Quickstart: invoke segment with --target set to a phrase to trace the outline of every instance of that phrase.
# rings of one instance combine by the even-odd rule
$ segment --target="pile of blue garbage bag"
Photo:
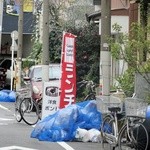
[[[92,101],[86,101],[71,105],[66,108],[62,109],[61,109],[54,114],[48,116],[42,120],[38,122],[31,133],[31,138],[36,138],[41,141],[49,141],[53,142],[64,141],[73,141],[75,138],[76,130],[79,128],[88,130],[93,129],[95,129],[100,130],[100,129],[102,122],[102,116],[100,112],[97,109],[96,101],[94,100],[90,100]],[[148,106],[146,117],[146,119],[143,124],[145,125],[148,131],[148,132],[150,136],[150,106]]]
[[[93,128],[100,130],[100,127],[102,122],[102,118],[101,114],[97,109],[96,101],[94,100],[90,100],[92,101],[86,101],[71,105],[66,108],[61,109],[56,112],[55,114],[47,116],[42,120],[37,123],[33,130],[31,134],[31,138],[36,138],[41,141],[49,141],[53,142],[62,141],[71,141],[75,139],[75,133],[77,129],[77,128],[81,128],[89,130]]]
[[[16,98],[16,95],[14,91],[8,90],[1,90],[0,93],[0,101],[3,102],[15,102]]]

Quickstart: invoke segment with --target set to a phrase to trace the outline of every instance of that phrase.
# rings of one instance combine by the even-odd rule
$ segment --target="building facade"
[[[1,17],[1,37],[0,54],[0,58],[7,58],[11,57],[11,53],[12,53],[10,48],[12,44],[12,42],[11,33],[16,30],[17,32],[18,30],[18,21],[19,15],[17,11],[18,10],[17,5],[15,7],[13,2],[12,4],[10,0],[8,4],[7,1],[3,1],[3,7]],[[31,38],[33,33],[34,25],[34,18],[31,7],[28,6],[31,6],[31,0],[28,0],[28,2],[24,10],[23,19],[23,56],[22,56],[23,58],[28,56],[30,52],[32,47],[32,43]],[[17,56],[17,52],[15,51],[14,55],[15,57]],[[17,44],[17,39],[16,42]],[[1,7],[2,9],[2,6]]]
[[[114,30],[113,29],[113,25],[116,24],[117,24],[122,27],[121,28],[120,33],[127,34],[129,34],[130,26],[132,22],[138,22],[139,20],[139,13],[140,9],[138,3],[135,2],[135,0],[132,4],[130,0],[111,0],[111,36],[117,39],[117,35],[118,33]],[[115,78],[124,73],[124,72],[127,68],[128,67],[126,62],[122,59],[115,61],[111,56],[111,85],[117,84]],[[95,11],[88,14],[86,16],[88,22],[94,22],[99,24],[99,33],[101,36],[101,1],[99,0],[93,0],[93,4],[95,7]],[[101,67],[100,68],[100,76],[102,76]],[[100,81],[100,83],[101,85],[103,81]]]

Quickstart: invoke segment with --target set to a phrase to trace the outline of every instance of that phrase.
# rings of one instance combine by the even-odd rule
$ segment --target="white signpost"
[[[11,89],[12,91],[13,81],[13,75],[14,77],[13,69],[14,65],[13,67],[14,57],[14,51],[17,51],[18,50],[18,46],[16,42],[16,41],[18,38],[18,31],[13,31],[12,33],[11,31],[12,44],[10,49],[12,53],[11,66]]]
[[[59,82],[55,82],[51,81],[49,82],[44,82],[43,100],[42,103],[42,119],[47,116],[50,115],[54,114],[59,108],[60,101],[59,88]]]

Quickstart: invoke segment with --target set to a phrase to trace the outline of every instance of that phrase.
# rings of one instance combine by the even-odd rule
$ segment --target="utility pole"
[[[17,58],[17,62],[18,68],[17,73],[16,86],[16,90],[20,89],[21,87],[21,75],[22,61],[22,53],[23,49],[22,51],[23,45],[23,6],[24,0],[20,0],[20,8],[19,12],[18,25],[18,43]]]
[[[108,38],[112,37],[111,36],[111,0],[101,0],[101,52],[100,56],[102,76],[102,84],[103,82],[102,91],[102,95],[105,96],[109,96],[110,94],[110,86],[111,66],[111,65],[110,48],[108,44]]]
[[[50,81],[49,80],[49,0],[43,0],[43,4],[42,17],[43,24],[42,25],[43,29],[42,36],[42,81],[43,87],[42,91],[43,90],[42,94],[43,98],[42,103],[42,118],[44,118],[44,113],[45,115],[44,109],[45,111],[45,105],[48,104],[46,101],[45,97],[44,94],[45,96],[46,82]]]
[[[43,0],[43,14],[42,12],[43,18],[43,27],[42,42],[42,51],[43,49],[42,54],[42,74],[43,72],[42,79],[44,81],[49,81],[49,0]]]

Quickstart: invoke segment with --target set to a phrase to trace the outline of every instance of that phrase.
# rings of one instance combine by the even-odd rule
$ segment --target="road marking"
[[[0,104],[0,108],[1,108],[10,112],[10,110],[9,109],[5,107]]]
[[[0,121],[4,121],[4,122],[0,122],[0,126],[3,125],[7,125],[9,124],[5,122],[7,121],[13,121],[14,119],[1,118],[0,117]]]
[[[2,118],[0,118],[0,121],[13,121],[14,119]]]
[[[62,142],[57,142],[58,144],[62,146],[65,150],[75,150],[67,144],[68,143]]]
[[[62,142],[56,142],[66,150],[75,150],[67,144],[68,143]],[[32,125],[33,129],[36,125]]]
[[[14,149],[19,150],[36,150],[38,149],[33,149],[24,147],[14,146],[10,146],[8,147],[4,147],[0,148],[0,150],[16,150]]]
[[[66,150],[75,150],[73,148],[66,143],[64,142],[56,142]],[[22,148],[24,147],[20,147],[12,146],[10,147],[6,147],[0,148],[0,150],[13,150],[18,148]],[[7,108],[1,105],[0,104],[0,108],[1,108],[10,112],[11,111]],[[8,121],[13,120],[15,119],[10,119],[0,118],[0,120],[4,120],[2,121],[6,120],[10,120]],[[19,149],[22,150],[37,150],[35,149],[24,148],[24,149]],[[35,125],[31,126],[33,127],[37,126]],[[0,123],[0,125],[1,125],[1,124]],[[11,149],[8,149],[9,148]]]
[[[0,125],[9,125],[6,123],[0,123]]]
[[[4,118],[0,118],[0,121],[13,121],[15,119]],[[0,108],[2,108],[2,109],[7,111],[10,112],[12,112],[7,108],[5,107],[0,104]],[[8,125],[8,123],[7,123],[2,122],[4,123],[0,122],[0,125]],[[1,149],[0,148],[0,150],[1,150]]]

